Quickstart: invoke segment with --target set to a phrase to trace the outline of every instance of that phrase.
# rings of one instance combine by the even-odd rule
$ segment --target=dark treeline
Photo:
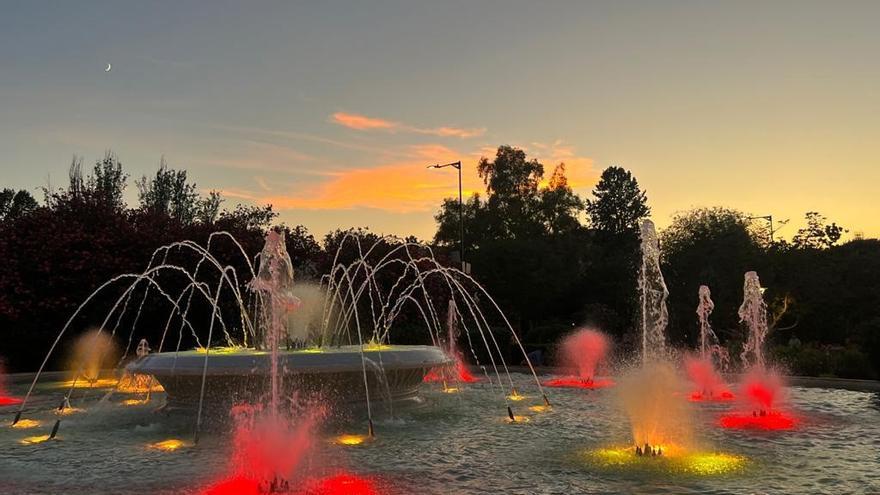
[[[0,194],[0,355],[11,370],[34,370],[68,318],[94,289],[117,274],[143,271],[156,248],[176,241],[191,240],[204,245],[213,231],[226,230],[236,237],[251,256],[259,252],[265,231],[278,221],[272,206],[229,206],[217,191],[202,195],[184,170],[174,170],[162,162],[155,174],[137,179],[138,204],[126,206],[123,197],[130,180],[118,159],[111,152],[89,169],[75,158],[66,188],[44,191],[42,203],[24,190],[4,189]],[[636,279],[639,251],[638,222],[651,215],[647,196],[631,173],[617,166],[605,169],[590,198],[579,197],[568,184],[563,163],[548,174],[543,165],[516,148],[501,146],[494,158],[480,160],[478,171],[487,191],[468,198],[464,206],[465,259],[471,264],[473,276],[495,297],[529,348],[551,349],[556,341],[574,326],[593,325],[609,333],[623,350],[635,349]],[[736,356],[745,334],[736,314],[742,295],[743,273],[754,269],[760,274],[773,328],[769,340],[774,356],[794,373],[876,378],[880,361],[880,241],[866,238],[840,243],[845,230],[813,211],[806,214],[804,224],[790,241],[771,239],[771,232],[744,212],[719,207],[681,212],[661,234],[664,273],[670,290],[670,338],[675,346],[695,347],[698,333],[695,311],[699,285],[709,285],[717,308],[711,319],[723,344]],[[303,227],[282,225],[299,280],[315,280],[327,271],[346,230],[329,232],[320,242]],[[446,199],[436,216],[438,228],[432,243],[442,263],[456,263],[460,233],[458,199]],[[72,325],[70,337],[99,324],[109,308],[98,301]],[[137,327],[153,342],[166,314],[146,307]],[[395,343],[426,342],[427,335],[405,319],[392,333]],[[218,244],[218,258],[236,260],[234,245]],[[381,237],[364,229],[354,229],[371,241]]]

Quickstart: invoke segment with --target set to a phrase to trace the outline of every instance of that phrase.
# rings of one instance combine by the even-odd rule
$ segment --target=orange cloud
[[[445,126],[434,128],[426,128],[408,125],[403,124],[379,118],[368,117],[363,115],[344,112],[336,112],[330,116],[330,121],[348,128],[359,130],[382,130],[392,132],[405,132],[443,137],[471,138],[483,135],[485,132],[485,128],[464,128]]]
[[[389,129],[394,129],[400,126],[397,123],[377,118],[373,118],[361,115],[342,112],[336,112],[331,117],[331,121],[342,126],[358,130]]]

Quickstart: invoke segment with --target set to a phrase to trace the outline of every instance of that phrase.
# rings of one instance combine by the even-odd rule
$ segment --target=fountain
[[[561,364],[566,367],[575,369],[577,373],[573,376],[556,377],[543,383],[547,386],[591,389],[608,387],[614,384],[609,378],[598,378],[596,374],[598,367],[605,361],[610,345],[608,339],[603,333],[592,329],[580,329],[564,338],[560,345],[561,352],[560,357]]]
[[[745,372],[739,388],[741,410],[724,415],[720,421],[722,427],[741,429],[786,430],[794,428],[798,421],[795,417],[779,408],[784,400],[784,384],[780,374],[766,366],[764,355],[765,340],[769,332],[766,304],[763,299],[763,290],[757,273],[749,270],[744,277],[743,301],[738,311],[740,319],[748,328],[748,335],[740,356]]]
[[[186,240],[156,249],[144,273],[115,276],[92,293],[70,318],[54,342],[30,386],[13,422],[18,423],[46,364],[72,322],[88,303],[109,286],[128,284],[88,341],[116,338],[119,325],[128,309],[137,310],[130,330],[120,364],[127,358],[146,299],[171,307],[156,352],[149,352],[149,344],[141,340],[137,357],[126,366],[124,379],[115,379],[115,384],[149,380],[131,391],[146,392],[146,399],[130,401],[132,406],[148,402],[152,390],[165,390],[164,411],[193,411],[196,417],[194,441],[198,441],[203,419],[223,422],[233,404],[269,402],[269,411],[277,411],[282,399],[297,395],[305,400],[319,400],[331,408],[356,410],[365,405],[369,435],[373,435],[373,401],[381,399],[391,413],[395,404],[417,401],[421,383],[429,372],[456,364],[463,381],[473,381],[454,346],[458,331],[466,336],[472,355],[476,358],[475,344],[481,343],[495,377],[491,381],[506,405],[508,417],[515,419],[510,401],[519,397],[494,332],[477,298],[488,301],[497,318],[506,325],[523,356],[525,351],[494,299],[467,274],[438,264],[427,246],[383,237],[366,246],[358,236],[345,235],[333,260],[332,270],[321,279],[319,297],[310,297],[309,314],[321,316],[317,325],[292,323],[304,304],[296,297],[292,264],[280,233],[269,231],[256,268],[236,240],[223,231],[211,235],[205,247]],[[406,313],[420,316],[432,345],[392,345],[388,338],[398,316]],[[211,245],[226,238],[236,247],[252,281],[242,286],[237,271],[213,257]],[[444,340],[436,306],[427,284],[445,289],[449,296],[448,337]],[[72,412],[71,395],[80,380],[86,360],[81,359],[68,391],[58,407],[59,414]],[[197,330],[190,317],[197,300],[208,303],[208,323]],[[221,306],[221,295],[238,308],[238,325],[234,327]],[[197,255],[196,266],[173,264],[169,258],[179,252]],[[166,289],[159,281],[174,277],[186,282],[182,289]],[[344,248],[357,252],[356,259],[347,265],[339,261]],[[195,350],[180,349],[185,331],[197,345]],[[549,404],[535,373],[531,370],[540,397]],[[380,276],[395,282],[390,287],[377,283]],[[106,360],[108,347],[92,353]],[[51,437],[56,435],[61,421],[56,421]],[[136,293],[143,294],[139,305],[134,298]]]
[[[646,363],[653,360],[662,360],[666,358],[666,327],[668,323],[668,313],[666,302],[669,294],[660,267],[660,251],[659,240],[652,220],[644,219],[640,225],[641,253],[641,262],[638,274],[639,319],[641,334],[641,352],[642,362]]]
[[[720,346],[717,337],[712,329],[709,318],[715,306],[708,286],[701,285],[698,292],[699,296],[699,302],[696,312],[699,321],[700,331],[700,356],[685,355],[685,368],[692,382],[696,385],[696,389],[690,396],[691,400],[697,401],[708,400],[730,400],[734,397],[714,367],[716,358],[722,369],[726,366],[728,359],[726,349]]]

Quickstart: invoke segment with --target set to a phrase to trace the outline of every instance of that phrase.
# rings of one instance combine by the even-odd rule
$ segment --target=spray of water
[[[719,366],[723,369],[728,361],[726,349],[719,345],[719,341],[711,326],[709,318],[715,306],[711,298],[710,288],[702,284],[698,290],[699,300],[696,312],[698,318],[700,330],[700,356],[686,355],[684,362],[687,373],[696,388],[691,395],[691,400],[730,400],[733,396],[716,370],[716,359]]]
[[[765,368],[764,351],[764,342],[768,333],[767,307],[764,301],[760,281],[757,273],[749,270],[744,277],[743,301],[738,311],[740,321],[745,323],[748,328],[748,336],[740,356],[744,368],[752,367]]]
[[[666,302],[669,294],[660,267],[660,251],[659,240],[653,222],[646,219],[640,224],[641,254],[641,263],[638,275],[638,291],[640,307],[640,328],[642,336],[642,363],[666,358],[666,329],[668,322],[668,313]]]
[[[666,361],[654,361],[648,366],[640,366],[625,373],[619,378],[617,389],[617,397],[631,424],[633,446],[641,447],[647,444],[651,447],[661,447],[665,453],[672,453],[690,448],[693,442],[691,417],[689,403],[676,397],[684,390],[684,384],[681,378]]]

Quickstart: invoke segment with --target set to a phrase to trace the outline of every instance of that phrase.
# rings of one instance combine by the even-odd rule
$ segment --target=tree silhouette
[[[586,208],[592,223],[592,227],[600,231],[616,234],[637,231],[639,220],[650,216],[650,209],[647,205],[646,193],[640,189],[636,178],[628,171],[620,167],[613,166],[604,170],[593,192],[596,199],[587,201]]]
[[[806,227],[799,229],[797,233],[792,240],[792,245],[798,249],[820,249],[832,247],[837,243],[844,233],[849,231],[834,223],[826,224],[827,218],[815,211],[805,213],[805,218],[807,223]]]

